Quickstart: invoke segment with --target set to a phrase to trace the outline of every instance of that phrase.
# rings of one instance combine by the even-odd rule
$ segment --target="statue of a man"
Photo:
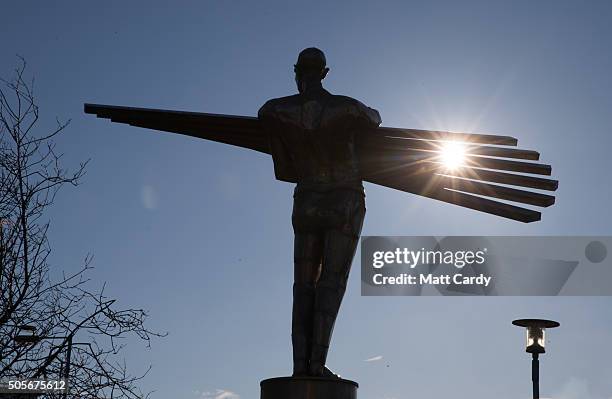
[[[258,115],[270,137],[270,147],[277,179],[297,183],[295,189],[292,222],[295,235],[294,248],[294,273],[292,322],[293,376],[336,377],[325,365],[333,328],[346,287],[349,273],[365,214],[365,197],[358,155],[360,131],[380,125],[381,120],[378,112],[349,97],[331,94],[322,87],[322,81],[328,73],[324,52],[316,48],[307,48],[300,53],[294,68],[298,94],[268,101],[259,111]]]

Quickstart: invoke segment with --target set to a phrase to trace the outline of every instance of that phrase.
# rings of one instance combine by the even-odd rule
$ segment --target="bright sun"
[[[440,151],[441,153],[441,160],[444,166],[448,169],[455,169],[463,165],[465,157],[465,148],[463,144],[459,142],[446,142],[442,147]]]

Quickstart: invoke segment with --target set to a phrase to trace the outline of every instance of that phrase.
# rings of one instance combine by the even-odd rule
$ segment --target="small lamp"
[[[41,339],[41,337],[35,334],[36,326],[27,325],[20,325],[18,334],[14,338],[15,342],[20,345],[26,345],[30,344],[32,345],[38,343]]]
[[[533,393],[533,399],[539,399],[539,354],[545,353],[545,330],[549,328],[555,328],[560,326],[560,323],[551,320],[535,319],[520,319],[512,321],[512,324],[518,326],[526,328],[526,352],[531,353],[532,355],[532,371]]]

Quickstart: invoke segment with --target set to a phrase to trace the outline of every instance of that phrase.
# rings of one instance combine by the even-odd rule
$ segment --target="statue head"
[[[320,83],[326,76],[330,69],[326,67],[326,59],[322,50],[312,47],[301,51],[298,57],[297,63],[294,65],[295,79],[299,92],[302,93],[308,85],[312,85],[314,83]]]

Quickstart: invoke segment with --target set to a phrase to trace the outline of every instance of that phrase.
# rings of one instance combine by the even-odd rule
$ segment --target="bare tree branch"
[[[87,162],[83,162],[73,172],[63,169],[60,162],[62,155],[57,153],[52,139],[69,126],[70,121],[58,123],[49,133],[34,135],[39,119],[39,109],[34,98],[33,81],[25,82],[26,62],[22,57],[12,80],[0,79],[0,147],[0,378],[59,378],[65,375],[67,368],[66,352],[72,342],[69,380],[71,384],[70,398],[123,398],[136,399],[149,396],[140,391],[138,383],[149,371],[135,376],[129,373],[125,362],[121,357],[124,339],[132,335],[150,345],[151,337],[164,336],[145,327],[147,313],[141,309],[116,309],[116,300],[105,296],[105,284],[98,290],[93,290],[87,274],[91,268],[92,257],[88,255],[77,272],[52,279],[48,261],[51,249],[47,234],[50,223],[45,217],[45,211],[52,205],[59,190],[66,185],[77,186],[84,175]],[[14,339],[21,325],[33,325],[41,339],[36,345],[18,345]],[[62,337],[55,341],[49,337]],[[51,399],[53,394],[44,395]]]

